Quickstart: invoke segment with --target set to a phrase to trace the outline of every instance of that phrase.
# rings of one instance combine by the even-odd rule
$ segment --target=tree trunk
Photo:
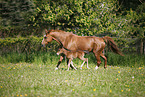
[[[143,39],[141,39],[140,46],[140,54],[143,54]]]
[[[144,45],[143,43],[144,47],[144,55],[145,53],[145,40],[143,41]]]

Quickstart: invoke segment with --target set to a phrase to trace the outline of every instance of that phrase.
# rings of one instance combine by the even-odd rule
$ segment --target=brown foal
[[[68,65],[68,69],[66,70],[69,70],[70,64],[71,64],[74,69],[77,70],[74,66],[72,61],[74,58],[78,58],[84,61],[81,66],[81,70],[82,68],[82,67],[86,61],[87,63],[87,67],[89,70],[88,63],[88,58],[84,58],[85,53],[83,52],[85,51],[79,51],[81,50],[77,51],[73,52],[75,51],[69,51],[63,48],[59,49],[59,51],[57,52],[57,56],[58,55],[62,53],[66,55],[65,56],[69,59]]]

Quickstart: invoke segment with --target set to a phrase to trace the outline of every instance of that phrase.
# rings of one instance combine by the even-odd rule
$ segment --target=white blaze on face
[[[43,47],[44,46],[46,45],[43,43],[44,42],[44,38],[43,37],[42,43]],[[46,35],[43,36],[46,37]]]
[[[59,55],[59,53],[56,54]]]

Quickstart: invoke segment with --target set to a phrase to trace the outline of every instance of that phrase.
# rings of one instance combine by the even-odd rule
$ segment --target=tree
[[[136,43],[140,42],[140,54],[143,54],[143,42],[145,38],[144,35],[145,37],[145,3],[141,2],[141,0],[128,0],[128,2],[127,1],[121,1],[123,2],[127,2],[127,4],[128,4],[130,4],[126,6],[128,7],[124,6],[127,5],[124,3],[122,3],[122,7],[120,11],[120,15],[121,13],[127,21],[127,25],[122,28],[125,29],[126,33],[125,32],[126,37],[136,38],[138,40],[134,42],[136,42]]]
[[[11,33],[11,35],[13,34],[17,34],[16,32],[20,31],[21,30],[25,27],[27,26],[27,22],[29,18],[28,18],[33,12],[33,10],[34,6],[32,1],[28,0],[4,0],[0,1],[0,7],[1,5],[0,12],[1,10],[0,15],[0,27],[1,33],[6,31],[7,33],[5,34],[10,34],[10,33],[7,32],[12,32]]]
[[[40,1],[35,0],[35,5],[38,5],[36,9],[36,13],[35,15],[31,17],[31,21],[35,22],[33,26],[42,27],[42,26],[54,28],[54,29],[58,27],[63,30],[72,31],[80,35],[92,35],[105,33],[109,33],[113,35],[118,35],[118,33],[121,33],[117,30],[119,29],[118,25],[120,22],[119,20],[121,20],[121,22],[126,22],[125,20],[118,19],[116,16],[116,9],[117,1],[115,0],[52,0],[44,0],[40,5]]]

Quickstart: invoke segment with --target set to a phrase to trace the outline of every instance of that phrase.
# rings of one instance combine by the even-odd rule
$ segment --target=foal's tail
[[[110,51],[112,51],[117,54],[122,55],[120,56],[124,56],[120,50],[117,46],[113,39],[110,37],[106,36],[102,38],[107,42],[108,47],[112,50]]]

